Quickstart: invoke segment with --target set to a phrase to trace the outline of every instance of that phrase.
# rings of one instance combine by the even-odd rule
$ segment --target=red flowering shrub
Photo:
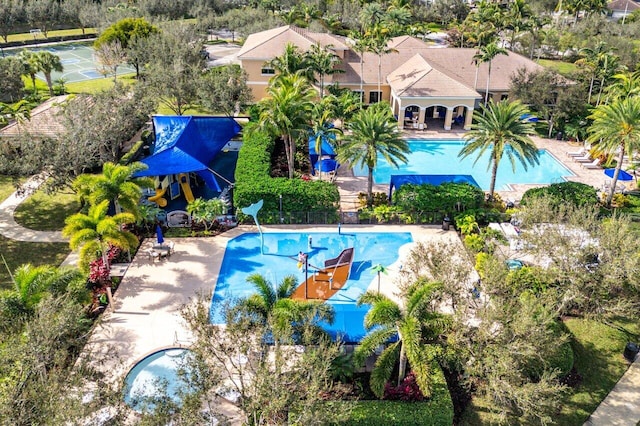
[[[390,383],[386,383],[385,387],[383,399],[388,400],[411,402],[418,401],[424,401],[425,399],[417,384],[415,374],[411,371],[401,383],[398,387],[394,386]]]
[[[109,266],[104,264],[103,258],[98,258],[90,263],[89,272],[89,278],[88,278],[91,283],[103,283],[110,279],[109,270]]]

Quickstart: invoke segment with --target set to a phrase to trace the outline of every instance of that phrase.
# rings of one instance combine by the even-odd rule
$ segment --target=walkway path
[[[635,360],[631,365],[612,390],[589,418],[584,426],[636,426],[640,419],[640,365],[639,356],[636,356]]]
[[[26,182],[24,186],[24,191],[19,192],[15,192],[0,204],[0,234],[7,238],[19,241],[28,242],[64,242],[69,241],[63,237],[60,231],[38,231],[25,228],[18,224],[14,218],[14,213],[19,204],[25,200],[41,183],[40,177],[33,177]]]

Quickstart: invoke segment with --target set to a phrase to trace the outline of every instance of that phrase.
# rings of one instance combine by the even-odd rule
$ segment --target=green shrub
[[[390,425],[401,426],[419,425],[424,426],[451,426],[453,422],[453,405],[442,370],[438,369],[433,374],[434,385],[432,397],[426,402],[370,401],[352,401],[330,402],[334,409],[350,412],[349,419],[342,424],[349,425],[386,426]]]
[[[523,195],[520,204],[525,206],[530,199],[537,198],[546,197],[551,199],[553,204],[560,205],[569,203],[577,207],[593,206],[598,204],[598,197],[597,190],[592,186],[577,182],[564,182],[548,185],[550,186],[529,189]]]
[[[519,269],[511,270],[507,277],[507,284],[512,290],[513,294],[517,294],[527,290],[537,295],[543,292],[547,289],[549,284],[545,278],[544,273],[538,268],[525,266]]]
[[[451,183],[449,182],[436,186],[428,184],[406,184],[397,189],[392,196],[394,205],[406,212],[422,212],[426,211],[439,212],[451,212],[479,208],[483,205],[484,193],[481,189],[467,183]]]
[[[474,215],[466,213],[458,214],[454,218],[456,226],[460,231],[464,235],[468,235],[473,234],[478,232],[479,228],[478,224]]]
[[[475,253],[478,253],[484,250],[485,244],[484,240],[481,235],[475,234],[465,235],[464,244],[467,249]]]
[[[324,212],[337,221],[338,215],[339,194],[336,186],[330,182],[320,181],[309,181],[301,179],[275,178],[270,177],[271,161],[271,153],[274,147],[274,141],[265,133],[258,130],[255,125],[247,125],[243,132],[243,145],[239,153],[235,174],[234,205],[240,207],[244,207],[263,199],[264,205],[260,212],[260,220],[266,223],[277,223],[279,219],[275,216],[268,216],[269,212],[278,212],[282,195],[282,208],[284,214],[295,212]],[[242,214],[238,214],[241,221],[243,217]]]
[[[373,207],[385,205],[385,206],[389,204],[389,201],[386,193],[382,192],[372,192],[372,205]],[[360,208],[365,208],[367,205],[367,193],[361,191],[358,195],[358,200]]]
[[[476,254],[476,257],[475,268],[481,278],[485,277],[486,275],[485,273],[488,263],[492,258],[489,254],[481,252]]]

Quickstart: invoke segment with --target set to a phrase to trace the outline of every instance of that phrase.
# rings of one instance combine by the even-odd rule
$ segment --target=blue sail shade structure
[[[312,174],[319,168],[317,164],[320,156],[329,157],[333,160],[337,156],[334,147],[336,137],[335,134],[321,135],[321,152],[319,155],[316,151],[316,135],[310,135],[308,142],[309,148],[309,152]],[[322,160],[322,172],[329,172],[334,170],[337,168],[337,164],[334,160],[330,165],[325,165],[326,160]]]
[[[207,166],[213,159],[235,135],[239,133],[242,128],[232,117],[182,116],[153,116],[153,123],[156,137],[153,154],[141,161],[148,166],[148,169],[138,172],[135,176],[159,176],[193,172],[198,174],[205,182],[208,187],[219,192],[220,188],[212,170]]]

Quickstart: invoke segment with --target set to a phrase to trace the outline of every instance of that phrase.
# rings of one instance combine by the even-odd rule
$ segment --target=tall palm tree
[[[74,183],[74,187],[81,196],[87,196],[90,204],[98,204],[106,200],[115,204],[117,212],[122,209],[134,215],[136,220],[140,217],[139,208],[139,204],[143,188],[153,188],[154,185],[153,180],[147,177],[132,177],[138,172],[148,168],[145,164],[138,162],[132,163],[128,165],[124,165],[107,162],[103,164],[102,175],[90,175],[86,174],[78,176]]]
[[[123,250],[131,250],[138,246],[138,239],[133,233],[122,229],[122,225],[135,223],[135,216],[130,213],[120,213],[113,216],[108,216],[109,201],[105,200],[98,204],[90,206],[87,214],[78,213],[68,217],[65,221],[65,226],[62,231],[63,235],[70,238],[70,249],[79,251],[79,268],[86,272],[91,261],[102,257],[104,265],[108,266],[107,253],[109,246],[116,246]]]
[[[294,178],[294,166],[296,147],[296,141],[307,136],[310,120],[310,116],[314,94],[308,80],[300,74],[280,76],[271,83],[267,90],[268,97],[259,102],[260,114],[260,126],[274,136],[279,136],[283,141],[286,152],[289,178]]]
[[[599,76],[604,77],[607,73],[607,67],[610,73],[612,68],[611,65],[618,62],[615,55],[612,50],[605,41],[600,41],[592,48],[581,48],[578,53],[580,57],[575,63],[579,66],[585,67],[589,69],[591,74],[590,79],[590,83],[588,97],[588,102],[590,104],[594,86],[596,80]]]
[[[361,100],[364,101],[364,92],[363,88],[364,82],[364,53],[369,51],[368,44],[368,39],[364,37],[359,33],[354,31],[349,34],[349,38],[354,41],[351,45],[351,49],[355,52],[359,54],[360,58],[360,89]]]
[[[319,43],[315,43],[307,54],[309,66],[319,76],[320,90],[320,97],[324,98],[324,90],[325,76],[339,73],[343,73],[346,71],[335,67],[343,62],[341,60],[336,54],[327,51],[333,46],[329,45],[323,48]]]
[[[589,117],[594,120],[588,130],[590,134],[587,139],[600,150],[608,154],[617,154],[617,160],[610,192],[607,197],[606,203],[609,207],[612,201],[616,185],[625,154],[640,150],[640,99],[637,95],[626,98],[613,100],[610,104],[598,106]]]
[[[391,53],[397,52],[397,50],[388,46],[389,42],[392,38],[387,28],[380,26],[375,26],[364,35],[368,38],[367,45],[368,50],[378,56],[378,86],[377,88],[379,97],[378,102],[382,101],[381,100],[382,65],[382,56]]]
[[[53,87],[51,75],[53,71],[59,72],[63,72],[64,68],[61,61],[59,56],[53,54],[47,51],[41,51],[37,53],[37,61],[38,61],[40,70],[42,71],[45,77],[46,82],[49,89],[50,96],[53,96]]]
[[[444,316],[435,312],[431,307],[434,294],[442,287],[442,283],[419,281],[409,288],[402,306],[382,294],[369,290],[358,298],[358,306],[370,303],[371,307],[364,318],[364,324],[369,333],[361,340],[360,345],[356,350],[354,359],[357,365],[363,363],[366,358],[374,353],[379,346],[384,345],[396,335],[398,340],[388,345],[378,357],[370,378],[370,387],[376,396],[383,398],[385,384],[389,381],[396,364],[399,364],[397,381],[399,385],[406,375],[406,366],[408,361],[416,375],[417,384],[425,397],[431,396],[432,390],[431,371],[436,366],[434,358],[437,350],[434,344],[436,337],[445,328],[446,320]]]
[[[22,50],[17,57],[21,61],[23,72],[22,70],[22,75],[29,76],[32,82],[33,91],[34,95],[37,91],[36,84],[36,74],[41,70],[40,65],[37,54],[33,52],[26,50]]]
[[[487,107],[475,112],[474,117],[476,123],[472,125],[472,129],[464,135],[466,143],[459,153],[460,157],[464,158],[477,152],[475,164],[486,151],[490,153],[488,168],[491,168],[491,180],[489,192],[489,199],[493,199],[498,167],[504,155],[508,159],[514,170],[516,161],[520,162],[526,170],[528,165],[538,164],[539,151],[529,136],[535,133],[532,122],[524,121],[521,117],[529,112],[527,108],[518,101],[509,103],[505,100],[498,103],[490,102]]]
[[[481,63],[488,63],[488,71],[487,76],[485,96],[484,103],[485,107],[487,106],[489,93],[491,71],[492,67],[492,62],[495,57],[499,55],[508,55],[508,51],[502,47],[498,47],[497,43],[493,42],[479,48],[479,53],[474,56],[474,60],[477,60]]]
[[[408,144],[402,137],[398,130],[397,123],[387,103],[381,103],[359,111],[353,117],[347,126],[350,133],[346,135],[338,151],[338,158],[342,161],[348,161],[350,164],[368,168],[367,202],[370,207],[372,202],[373,171],[377,165],[378,155],[382,156],[390,164],[398,168],[399,162],[405,163],[408,161],[406,156],[410,151]]]

